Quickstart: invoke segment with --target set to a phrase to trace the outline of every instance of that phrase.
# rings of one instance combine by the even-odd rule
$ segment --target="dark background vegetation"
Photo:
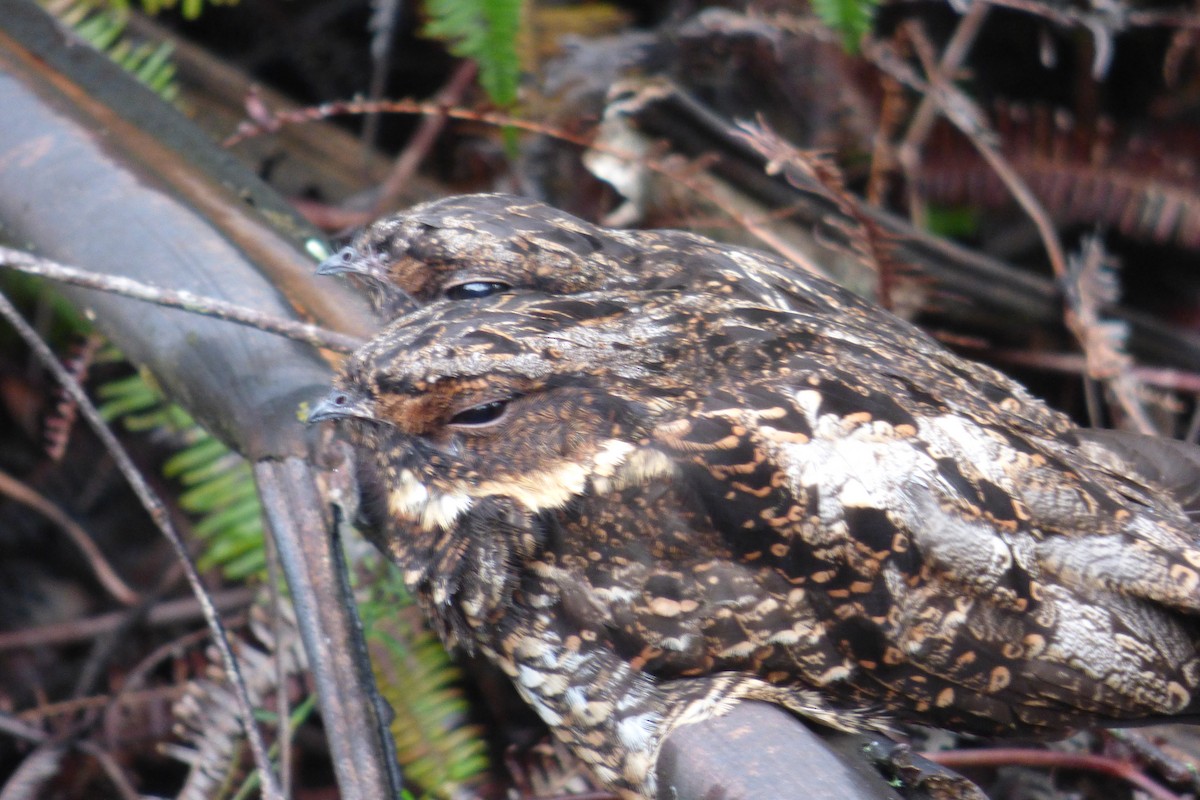
[[[514,36],[473,48],[458,34],[426,35],[437,5],[404,1],[391,6],[333,0],[246,0],[157,13],[59,3],[60,23],[113,32],[103,45],[145,67],[162,41],[171,43],[170,74],[145,68],[146,78],[217,141],[227,139],[247,116],[260,124],[229,149],[334,243],[371,219],[426,199],[462,192],[506,191],[539,197],[589,219],[650,227],[690,227],[730,241],[800,253],[965,353],[1005,369],[1083,424],[1137,428],[1195,441],[1200,430],[1200,134],[1199,15],[1189,3],[1100,0],[1090,4],[1012,0],[962,9],[926,0],[831,3],[532,3],[457,4],[459,14],[513,14]],[[0,743],[0,797],[234,796],[250,771],[235,729],[213,745],[221,697],[202,624],[170,551],[71,402],[6,326],[0,325]],[[3,271],[0,286],[96,396],[145,475],[163,494],[239,639],[286,666],[262,679],[302,710],[313,689],[292,641],[273,639],[252,621],[269,615],[268,576],[257,502],[246,466],[162,396],[152,376],[130,364],[51,288]],[[415,794],[502,797],[514,784],[527,795],[587,790],[587,781],[491,674],[466,663],[467,684],[425,630],[388,569],[366,553],[353,566],[383,693],[398,711],[393,728]],[[1165,728],[1134,736],[1082,735],[1047,752],[1064,754],[1062,764],[1030,769],[1016,752],[1007,766],[965,766],[994,797],[1128,797],[1135,790],[1110,775],[1082,770],[1068,757],[1086,755],[1158,781],[1165,797],[1194,796],[1197,746],[1186,732]],[[645,148],[618,171],[643,191],[632,203],[585,165],[584,154],[612,104],[665,82],[671,91],[619,119]],[[290,791],[299,799],[337,796],[318,716],[299,714]],[[319,104],[354,98],[436,100],[421,113],[345,113]],[[766,176],[764,155],[735,132],[741,120],[780,137],[783,175]],[[988,752],[987,744],[917,736],[916,745]],[[102,559],[134,596],[125,600],[98,576]],[[958,63],[937,64],[956,35],[966,44]],[[188,768],[207,759],[218,778],[204,784]],[[65,531],[73,523],[96,550],[89,554]],[[1034,202],[1017,203],[1013,185],[1028,187]],[[930,125],[913,125],[928,101]],[[437,102],[457,110],[453,118],[439,117]],[[165,264],[159,284],[175,285]],[[600,147],[633,148],[627,138]],[[945,238],[965,249],[938,250]]]

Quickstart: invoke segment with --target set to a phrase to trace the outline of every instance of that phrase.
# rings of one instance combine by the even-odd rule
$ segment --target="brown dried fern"
[[[1121,135],[1107,121],[1091,125],[1076,124],[1068,113],[1018,106],[997,106],[994,115],[1002,153],[1060,226],[1103,224],[1138,240],[1171,245],[1200,250],[1200,155],[1195,141],[1160,130],[1154,137]],[[918,187],[928,200],[942,204],[963,204],[991,210],[1011,204],[1011,196],[1001,181],[963,137],[944,124],[936,127],[926,148]]]
[[[892,235],[862,209],[861,202],[847,187],[841,171],[829,155],[814,151],[802,151],[770,130],[761,119],[757,124],[741,123],[739,127],[742,138],[768,161],[768,173],[781,173],[793,186],[809,191],[818,191],[835,205],[847,221],[839,225],[851,249],[862,264],[878,275],[878,301],[886,308],[893,307],[893,292],[898,278],[915,273],[915,268],[898,259]]]
[[[210,800],[231,796],[245,776],[245,737],[230,688],[215,656],[210,655],[210,676],[190,682],[187,693],[175,704],[176,733],[184,743],[166,748],[173,757],[189,764],[190,770],[186,783],[176,800]],[[240,639],[237,654],[252,702],[258,707],[268,704],[277,690],[281,660],[283,675],[294,676],[301,674],[306,667],[306,659],[290,605],[282,604],[280,625],[274,631],[268,620],[270,613],[262,606],[263,601],[252,609],[251,629],[261,648],[250,643],[244,638]]]

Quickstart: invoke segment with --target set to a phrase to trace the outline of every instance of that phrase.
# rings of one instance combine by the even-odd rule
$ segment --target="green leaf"
[[[250,502],[241,502],[235,503],[222,510],[208,514],[194,526],[194,530],[197,535],[206,538],[216,535],[229,528],[250,525],[258,526],[261,518],[261,509],[256,498],[252,498]]]
[[[174,67],[169,62],[172,48],[167,44],[134,46],[127,37],[125,31],[129,14],[129,6],[127,0],[110,0],[106,3],[98,3],[93,0],[63,0],[52,5],[48,0],[42,0],[42,5],[66,25],[71,26],[79,37],[133,75],[139,81],[155,90],[163,99],[169,101],[178,95],[178,87],[174,82]],[[197,16],[204,0],[185,0],[185,17],[188,11]],[[143,7],[148,14],[155,14],[162,6],[155,0],[145,0]]]
[[[478,728],[469,724],[468,704],[458,687],[459,673],[438,640],[428,631],[411,623],[412,616],[396,611],[413,606],[395,568],[385,565],[383,571],[366,584],[367,598],[359,609],[368,640],[371,644],[378,686],[395,713],[391,727],[399,758],[408,776],[417,784],[430,789],[430,797],[451,797],[462,786],[476,782],[488,766],[487,747]]]
[[[222,565],[222,571],[229,579],[236,580],[248,579],[263,574],[266,569],[265,552],[262,548],[261,545],[256,549],[249,551],[243,556],[228,562]]]
[[[218,440],[211,438],[206,438],[173,456],[164,463],[162,471],[165,476],[173,478],[218,460],[224,455],[228,453],[228,449]]]
[[[183,493],[179,499],[180,506],[186,510],[200,513],[224,507],[227,503],[229,494],[252,479],[248,469],[235,468],[217,474]]]
[[[493,103],[503,108],[516,104],[520,73],[520,59],[518,53],[518,36],[521,20],[522,0],[428,0],[426,8],[430,18],[423,31],[426,36],[443,40],[454,55],[475,60],[479,69],[479,81]]]
[[[879,0],[813,0],[813,8],[824,24],[842,35],[844,48],[851,53],[858,52],[858,44],[862,37],[870,31],[875,11],[879,4]]]

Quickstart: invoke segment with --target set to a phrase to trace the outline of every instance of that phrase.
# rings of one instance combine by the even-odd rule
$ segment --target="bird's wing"
[[[1118,484],[1103,469],[1051,439],[1028,438],[993,420],[955,410],[943,413],[880,390],[878,381],[863,379],[857,385],[847,381],[776,380],[715,390],[686,418],[662,424],[655,442],[677,459],[736,557],[803,587],[832,639],[892,701],[927,710],[945,706],[943,725],[968,725],[961,717],[994,719],[997,724],[1063,726],[1072,714],[1125,718],[1180,711],[1190,705],[1200,679],[1196,623],[1177,611],[1200,612],[1200,530],[1150,497]]]
[[[1078,435],[1088,456],[1100,467],[1116,476],[1137,482],[1152,491],[1156,489],[1175,501],[1192,521],[1200,523],[1200,447],[1191,443],[1122,431],[1091,429],[1080,429]]]

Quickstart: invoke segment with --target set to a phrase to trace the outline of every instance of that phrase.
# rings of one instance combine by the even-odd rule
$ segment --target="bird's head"
[[[512,290],[534,290],[554,294],[573,294],[631,283],[642,274],[632,269],[641,256],[633,235],[604,229],[535,200],[500,194],[484,194],[443,198],[376,221],[359,232],[349,244],[319,267],[318,274],[357,274],[367,282],[378,310],[403,314],[417,305],[440,300],[474,299]]]
[[[505,294],[472,301],[438,303],[397,320],[351,357],[336,380],[334,390],[314,409],[309,421],[345,420],[362,459],[372,459],[386,489],[389,515],[422,530],[447,529],[485,498],[504,498],[531,514],[561,507],[580,495],[605,492],[654,478],[673,469],[669,459],[649,444],[649,431],[664,418],[677,416],[695,390],[681,380],[675,365],[680,344],[688,335],[686,304],[659,302],[653,293],[608,293],[565,298],[527,292]]]
[[[819,313],[863,312],[867,304],[839,287],[797,270],[767,253],[724,245],[681,231],[628,231],[603,228],[537,201],[499,193],[446,197],[378,220],[360,231],[347,246],[319,266],[318,275],[353,274],[363,281],[377,310],[390,319],[437,300],[476,299],[505,292],[527,290],[563,295],[623,289],[706,291],[716,295],[754,300],[779,308]]]

